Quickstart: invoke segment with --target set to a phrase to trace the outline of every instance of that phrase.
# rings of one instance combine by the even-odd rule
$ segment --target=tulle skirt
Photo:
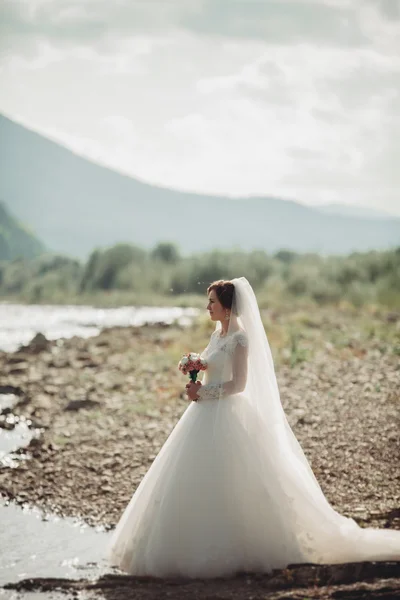
[[[334,511],[325,498],[309,467],[280,451],[279,436],[289,435],[293,446],[299,447],[288,425],[285,432],[265,429],[258,422],[242,393],[216,401],[206,400],[189,405],[138,487],[114,531],[109,552],[109,562],[128,573],[136,575],[199,577],[203,578],[230,575],[240,572],[266,572],[295,563],[334,563],[370,560],[400,560],[400,532],[388,530],[362,529],[351,519],[346,518]]]

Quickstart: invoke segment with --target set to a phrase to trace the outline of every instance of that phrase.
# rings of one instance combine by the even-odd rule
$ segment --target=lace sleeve
[[[232,354],[232,380],[218,384],[211,384],[202,385],[198,392],[199,399],[218,399],[222,397],[237,394],[241,392],[245,389],[247,378],[248,341],[245,332],[239,332],[234,335],[233,343],[231,347],[228,351]]]

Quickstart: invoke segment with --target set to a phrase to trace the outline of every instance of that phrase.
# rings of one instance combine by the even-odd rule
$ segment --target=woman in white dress
[[[187,395],[192,401],[177,424],[133,495],[113,534],[109,555],[110,562],[130,574],[159,576],[210,577],[232,575],[238,572],[266,572],[295,563],[338,563],[371,560],[400,560],[400,532],[392,530],[362,529],[354,521],[339,514],[330,506],[312,472],[307,460],[288,423],[281,405],[272,357],[254,293],[248,281],[242,277],[231,281],[217,281],[207,289],[210,318],[218,324],[202,356],[209,362],[203,381],[187,384]]]

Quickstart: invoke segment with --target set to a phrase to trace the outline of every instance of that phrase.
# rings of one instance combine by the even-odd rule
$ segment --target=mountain
[[[54,251],[84,257],[95,247],[112,245],[118,242],[131,242],[148,248],[162,240],[174,241],[184,254],[216,248],[264,249],[271,252],[284,248],[300,252],[344,253],[391,247],[400,243],[400,219],[382,219],[375,221],[367,219],[328,214],[295,202],[271,197],[251,197],[238,199],[177,191],[147,184],[95,163],[0,115],[0,195],[20,220],[30,224],[49,248]]]
[[[4,203],[0,201],[0,261],[5,260],[11,260],[17,257],[25,257],[30,258],[42,253],[45,249],[41,242],[37,238],[14,219],[7,209]]]
[[[318,210],[327,214],[331,214],[376,220],[377,219],[396,219],[396,216],[386,211],[373,208],[335,203],[331,203],[316,207],[314,207]]]

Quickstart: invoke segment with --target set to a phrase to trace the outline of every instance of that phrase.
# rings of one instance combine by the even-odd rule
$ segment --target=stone
[[[83,409],[89,408],[93,408],[97,406],[100,406],[100,402],[94,400],[86,399],[82,399],[78,400],[71,400],[67,405],[64,410],[69,411],[77,411]]]

